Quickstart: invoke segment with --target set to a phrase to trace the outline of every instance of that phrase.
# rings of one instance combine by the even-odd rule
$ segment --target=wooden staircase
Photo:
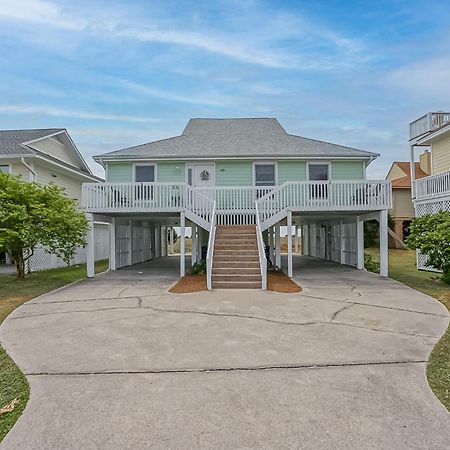
[[[212,285],[213,289],[223,288],[232,289],[261,289],[262,283],[258,251],[256,231],[255,225],[233,226],[217,226],[215,240],[212,273]]]

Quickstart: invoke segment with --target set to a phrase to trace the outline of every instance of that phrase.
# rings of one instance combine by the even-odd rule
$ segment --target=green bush
[[[436,214],[431,214],[414,218],[410,227],[410,234],[406,240],[406,244],[413,249],[417,249],[427,257],[427,264],[432,267],[443,272],[442,281],[450,285],[450,212],[442,211]]]
[[[371,255],[367,254],[365,254],[364,257],[364,266],[366,270],[371,272],[378,273],[379,273],[380,269],[380,267],[379,263],[375,261]]]
[[[206,261],[203,259],[198,262],[194,264],[192,268],[190,273],[195,275],[200,274],[206,274]]]

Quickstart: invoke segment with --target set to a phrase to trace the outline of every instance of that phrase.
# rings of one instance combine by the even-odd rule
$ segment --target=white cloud
[[[96,113],[85,111],[79,111],[71,109],[57,108],[49,106],[17,105],[0,105],[0,113],[34,114],[58,117],[75,118],[108,121],[118,121],[144,123],[155,122],[159,119],[148,118],[136,116],[115,114],[108,114]]]

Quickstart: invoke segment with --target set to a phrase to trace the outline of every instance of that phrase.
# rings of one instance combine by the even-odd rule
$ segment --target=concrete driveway
[[[167,289],[176,281],[177,259],[169,258],[99,276],[36,299],[17,309],[0,328],[0,341],[26,374],[31,386],[31,398],[23,415],[1,445],[2,449],[186,448],[445,449],[450,441],[450,415],[434,396],[425,380],[426,361],[432,348],[447,327],[449,315],[440,303],[398,283],[346,267],[298,256],[295,260],[296,279],[304,289],[301,294],[280,294],[258,291],[219,291],[180,295],[168,294]]]

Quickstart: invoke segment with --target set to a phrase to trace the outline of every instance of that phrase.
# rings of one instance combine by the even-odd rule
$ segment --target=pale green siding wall
[[[157,181],[162,182],[185,183],[185,162],[174,162],[157,162]]]
[[[278,184],[282,184],[288,181],[302,181],[306,180],[306,161],[278,161]]]
[[[231,161],[227,162],[216,162],[215,167],[216,174],[215,183],[218,186],[249,186],[253,185],[253,170],[252,161]]]
[[[361,161],[331,161],[331,180],[353,180],[364,179],[364,163]]]
[[[106,182],[132,182],[132,169],[133,167],[131,163],[108,163],[106,171]]]

